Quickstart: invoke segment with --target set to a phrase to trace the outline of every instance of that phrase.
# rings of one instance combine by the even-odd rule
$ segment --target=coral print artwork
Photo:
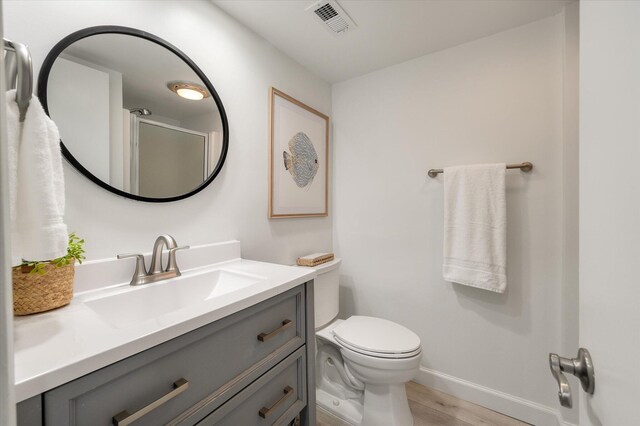
[[[328,216],[328,187],[328,139],[329,117],[274,88],[271,88],[270,107],[270,173],[269,196],[269,218],[279,218]]]

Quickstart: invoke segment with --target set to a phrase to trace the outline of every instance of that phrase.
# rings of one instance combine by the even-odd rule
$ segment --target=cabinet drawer
[[[306,367],[305,348],[301,348],[276,366],[218,409],[201,421],[197,426],[253,426],[281,425],[288,424],[304,408],[307,402],[305,373]]]
[[[302,345],[305,337],[304,287],[301,286],[261,303],[83,377],[45,393],[44,403],[46,425],[72,425],[111,426],[114,415],[121,419],[146,408],[150,411],[135,421],[135,426],[165,424],[177,418],[190,418],[189,424],[201,419]]]

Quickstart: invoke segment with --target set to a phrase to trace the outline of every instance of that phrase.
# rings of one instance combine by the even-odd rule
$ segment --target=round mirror
[[[61,40],[50,52],[43,63],[38,80],[38,95],[45,110],[57,125],[60,133],[62,152],[69,162],[93,182],[114,193],[141,201],[166,202],[186,198],[205,188],[222,169],[228,147],[228,124],[223,106],[213,86],[201,70],[180,50],[154,35],[128,27],[100,26],[78,31]]]

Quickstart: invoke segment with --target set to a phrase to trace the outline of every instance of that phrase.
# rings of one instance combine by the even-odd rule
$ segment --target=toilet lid
[[[349,348],[362,353],[381,356],[388,355],[400,355],[411,356],[420,351],[420,339],[415,333],[405,327],[388,320],[373,317],[363,316],[353,316],[342,322],[333,329],[333,333],[336,340]]]

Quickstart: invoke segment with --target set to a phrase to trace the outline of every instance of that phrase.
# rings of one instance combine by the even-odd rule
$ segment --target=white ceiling
[[[330,83],[341,81],[433,52],[444,49],[557,14],[570,0],[337,0],[339,4],[356,23],[357,29],[338,38],[326,30],[320,20],[311,12],[305,11],[306,7],[314,3],[310,0],[211,0],[218,6],[291,57]]]

